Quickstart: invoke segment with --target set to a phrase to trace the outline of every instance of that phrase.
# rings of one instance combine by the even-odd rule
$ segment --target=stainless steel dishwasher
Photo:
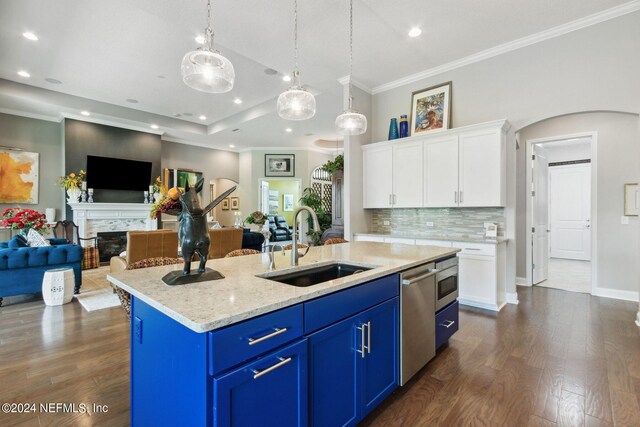
[[[435,276],[437,272],[434,263],[429,263],[401,272],[400,312],[401,310],[400,334],[400,384],[403,385],[435,356],[436,352],[435,339]]]

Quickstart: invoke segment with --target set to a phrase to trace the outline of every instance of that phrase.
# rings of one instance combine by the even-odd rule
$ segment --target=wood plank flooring
[[[638,304],[551,289],[519,287],[519,306],[509,305],[498,315],[485,311],[463,308],[460,315],[461,329],[431,363],[404,387],[400,388],[361,423],[368,426],[640,426],[640,335],[634,322]],[[0,426],[76,425],[127,426],[129,422],[129,327],[124,314],[119,307],[88,313],[76,302],[59,307],[45,307],[40,300],[0,307],[0,403],[78,403],[108,405],[108,413],[54,413],[0,414]],[[87,289],[106,286],[95,270],[85,282]]]

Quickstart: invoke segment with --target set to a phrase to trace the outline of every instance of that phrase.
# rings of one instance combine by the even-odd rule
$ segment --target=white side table
[[[75,276],[72,268],[60,268],[46,271],[44,274],[42,289],[43,298],[46,305],[52,306],[65,304],[72,301],[75,283]]]

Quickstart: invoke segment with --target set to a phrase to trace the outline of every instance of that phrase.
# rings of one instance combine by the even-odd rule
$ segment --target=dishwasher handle
[[[411,285],[414,283],[424,279],[428,278],[437,274],[440,270],[434,269],[431,270],[426,274],[415,277],[411,277],[413,278],[407,280],[403,279],[402,281],[402,285],[407,286]]]

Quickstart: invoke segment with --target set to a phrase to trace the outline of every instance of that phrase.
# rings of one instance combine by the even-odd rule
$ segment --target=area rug
[[[120,302],[118,296],[110,289],[106,290],[101,290],[91,291],[74,296],[78,300],[85,310],[89,312],[114,307],[119,306]]]

